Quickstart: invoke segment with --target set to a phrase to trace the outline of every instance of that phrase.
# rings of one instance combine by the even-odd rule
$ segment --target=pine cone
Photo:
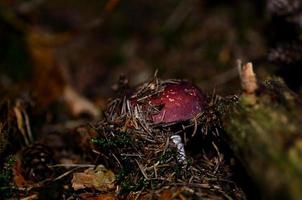
[[[270,14],[271,13],[273,15],[280,16],[284,16],[293,15],[297,13],[301,8],[301,5],[300,0],[268,0],[267,3],[267,8]]]
[[[30,147],[26,148],[22,153],[22,167],[24,174],[25,177],[35,182],[38,182],[47,178],[50,178],[54,173],[53,169],[52,169],[48,166],[51,165],[55,163],[54,159],[53,158],[53,153],[50,148],[44,145],[40,144],[35,144]]]
[[[270,61],[278,63],[289,64],[293,64],[302,62],[302,41],[294,41],[296,42],[282,44],[277,46],[277,47],[270,50],[268,57]]]

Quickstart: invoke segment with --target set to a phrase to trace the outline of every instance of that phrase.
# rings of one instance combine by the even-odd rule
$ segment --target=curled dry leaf
[[[72,185],[75,191],[76,190],[88,188],[92,188],[102,192],[110,190],[115,188],[115,179],[116,181],[115,175],[113,172],[107,169],[102,165],[98,165],[95,169],[90,168],[85,170],[84,172],[76,173],[73,174]]]

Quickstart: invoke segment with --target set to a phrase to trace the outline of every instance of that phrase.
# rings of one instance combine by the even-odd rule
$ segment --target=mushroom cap
[[[163,91],[149,98],[149,105],[154,106],[162,108],[157,112],[151,115],[152,121],[155,123],[168,123],[188,120],[191,119],[204,110],[206,105],[206,96],[198,87],[187,81],[180,81],[174,82],[163,83],[164,89]]]

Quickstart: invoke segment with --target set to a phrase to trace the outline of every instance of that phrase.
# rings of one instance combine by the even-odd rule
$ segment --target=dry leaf
[[[32,86],[36,96],[38,104],[39,105],[45,108],[55,101],[62,97],[70,108],[71,112],[74,116],[78,116],[81,114],[89,114],[94,117],[98,117],[100,113],[99,109],[91,102],[77,92],[69,83],[69,72],[67,69],[67,64],[62,62],[57,54],[58,47],[72,40],[72,33],[67,32],[59,33],[52,33],[37,27],[33,27],[27,34],[26,40],[28,48],[33,64],[33,75]]]
[[[173,192],[170,190],[165,190],[161,193],[160,198],[160,200],[168,200],[172,199],[173,195]]]
[[[81,114],[85,113],[89,114],[94,117],[98,117],[100,114],[100,112],[96,106],[91,102],[87,99],[76,92],[74,88],[67,84],[64,88],[63,93],[64,100],[65,100],[71,111],[74,116],[78,116]]]
[[[32,88],[36,97],[36,101],[41,107],[46,108],[52,103],[62,96],[63,89],[67,81],[66,76],[64,72],[65,66],[60,66],[57,55],[57,50],[58,46],[63,44],[72,38],[64,33],[58,34],[51,33],[39,27],[31,27],[26,35],[27,48],[33,64],[32,78],[33,76],[32,84]]]
[[[79,195],[81,199],[88,200],[113,200],[117,199],[114,195],[109,193],[110,194],[97,194],[99,195],[88,193],[83,193]]]
[[[25,143],[27,146],[31,144],[33,142],[33,138],[30,126],[30,123],[29,118],[25,110],[22,105],[21,101],[18,100],[16,104],[13,109],[16,117],[17,123],[18,128],[22,135]]]
[[[14,182],[17,187],[21,187],[28,186],[28,182],[27,182],[22,174],[22,170],[20,158],[19,156],[16,156],[16,160],[15,164],[12,169],[13,171],[13,180]]]
[[[113,172],[109,170],[107,170],[104,166],[100,165],[95,169],[90,168],[82,172],[73,174],[72,185],[75,191],[76,190],[87,188],[93,188],[99,191],[107,191],[115,188],[115,176]]]

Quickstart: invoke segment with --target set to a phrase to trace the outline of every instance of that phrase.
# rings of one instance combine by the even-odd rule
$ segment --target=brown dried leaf
[[[161,193],[160,198],[160,200],[168,200],[172,199],[173,195],[173,192],[170,190],[165,190]]]
[[[18,128],[22,135],[25,143],[26,145],[30,145],[33,141],[33,138],[30,126],[29,118],[27,114],[20,101],[17,101],[17,102],[13,109],[14,111],[17,122],[17,124]]]
[[[90,168],[82,172],[73,174],[72,185],[72,187],[76,190],[87,188],[93,188],[99,191],[107,191],[115,188],[115,179],[116,181],[115,175],[113,172],[107,169],[104,166],[100,165],[95,169]]]
[[[26,35],[27,48],[33,64],[32,78],[33,76],[32,84],[32,88],[37,99],[36,100],[41,107],[45,108],[62,96],[63,90],[66,83],[67,82],[65,73],[64,72],[66,66],[61,66],[56,55],[57,49],[58,46],[63,44],[70,39],[70,35],[65,33],[57,34],[51,33],[39,27],[31,27]]]
[[[66,85],[64,89],[63,94],[64,99],[69,107],[71,111],[74,116],[78,116],[81,114],[85,113],[89,114],[94,117],[98,117],[100,114],[100,112],[98,108],[91,102],[87,99],[77,93],[74,88],[73,89],[70,85]]]
[[[12,169],[13,171],[13,180],[16,186],[21,188],[22,187],[27,186],[29,185],[27,181],[25,179],[22,173],[22,170],[20,158],[18,155],[16,158],[16,160],[15,164]]]
[[[112,194],[99,194],[97,195],[89,193],[83,193],[79,195],[82,198],[80,199],[89,200],[113,200],[118,199]]]

